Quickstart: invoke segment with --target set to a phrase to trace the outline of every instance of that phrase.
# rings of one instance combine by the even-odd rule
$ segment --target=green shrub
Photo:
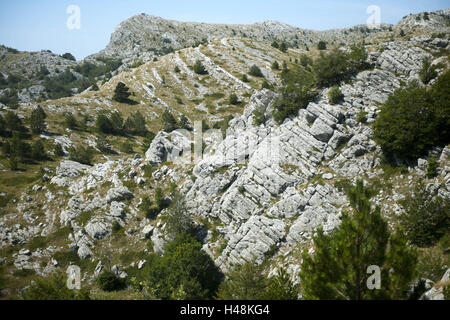
[[[328,95],[330,104],[332,105],[336,105],[337,104],[342,100],[344,96],[338,86],[334,86],[329,92]]]
[[[237,266],[227,275],[227,279],[221,283],[217,295],[217,300],[263,300],[268,286],[267,281],[263,273],[263,267],[251,262]]]
[[[257,65],[253,65],[250,69],[249,71],[249,75],[256,77],[264,78],[264,76],[261,70]]]
[[[249,82],[248,76],[245,74],[243,74],[241,78],[242,82],[247,83]]]
[[[113,100],[121,103],[132,104],[136,104],[138,103],[134,101],[129,98],[131,95],[128,88],[125,83],[121,82],[119,82],[116,87],[115,90],[113,98]]]
[[[437,176],[437,169],[439,168],[439,164],[438,159],[434,156],[433,156],[429,159],[426,170],[426,174],[428,178],[433,178]]]
[[[421,87],[416,83],[411,84],[407,87],[396,90],[388,99],[381,109],[381,111],[374,125],[374,139],[382,148],[388,157],[395,155],[400,158],[415,159],[425,155],[433,146],[440,145],[447,145],[450,141],[450,92],[448,89],[450,85],[450,72],[446,72],[433,85],[430,89]]]
[[[208,72],[200,60],[197,60],[193,67],[194,72],[199,75],[204,75],[208,74]]]
[[[33,109],[33,110],[30,117],[30,128],[33,134],[39,134],[45,130],[45,120],[47,116],[43,109],[39,106],[37,108]]]
[[[121,143],[120,147],[120,151],[123,153],[128,154],[132,154],[134,151],[132,145],[131,146],[130,142],[126,141],[122,143]]]
[[[418,184],[414,189],[413,194],[408,196],[403,200],[399,202],[405,210],[400,217],[400,225],[404,231],[408,240],[413,244],[422,247],[429,247],[439,242],[439,240],[449,232],[450,228],[450,200],[439,196],[434,196],[426,188],[423,184]]]
[[[275,105],[274,119],[279,123],[282,123],[288,117],[297,115],[300,109],[305,108],[317,95],[314,85],[314,81],[308,72],[297,69],[289,70],[289,71],[282,76],[283,85],[280,91],[280,96]]]
[[[44,144],[42,140],[40,139],[38,140],[36,140],[31,147],[31,159],[39,161],[44,160],[48,157],[47,156]]]
[[[64,119],[64,123],[65,127],[71,129],[71,130],[75,130],[78,126],[78,123],[76,119],[73,115],[72,113],[66,113]]]
[[[359,112],[356,117],[356,121],[360,123],[366,123],[367,121],[367,117],[368,113],[362,110],[362,111]]]
[[[327,43],[324,41],[320,41],[318,44],[317,48],[319,49],[317,50],[326,50],[327,48]]]
[[[229,100],[230,105],[238,105],[240,103],[239,99],[236,94],[234,94],[234,93],[230,95]]]
[[[431,66],[431,63],[429,59],[424,59],[422,63],[423,64],[422,69],[421,69],[419,74],[421,81],[425,84],[427,84],[432,80],[437,77],[436,66]]]
[[[95,154],[95,150],[92,148],[93,147],[80,145],[76,147],[71,147],[68,149],[69,157],[70,160],[81,163],[87,165],[91,165]]]
[[[165,110],[165,111],[162,116],[163,128],[164,131],[169,133],[177,129],[178,127],[177,121],[169,110]]]
[[[276,61],[274,61],[272,65],[272,69],[275,70],[280,70],[280,66],[278,62]]]
[[[75,57],[70,53],[66,53],[62,55],[62,58],[73,61],[76,61]]]
[[[15,277],[26,278],[36,274],[36,271],[33,269],[18,269],[20,270],[16,270],[13,274]]]
[[[38,279],[27,289],[23,295],[24,300],[90,300],[90,297],[88,291],[82,289],[81,291],[67,289],[66,278],[63,274],[58,274],[49,278],[42,278]]]
[[[220,283],[221,275],[211,258],[202,250],[202,244],[190,235],[183,234],[167,244],[163,257],[155,256],[148,262],[138,276],[139,281],[145,283],[144,289],[148,291],[152,291],[156,298],[166,300],[171,299],[194,300],[204,300],[213,298]]]
[[[113,272],[109,271],[104,271],[98,278],[98,284],[101,290],[108,292],[120,291],[125,289],[126,285],[125,279],[121,279],[116,276]]]

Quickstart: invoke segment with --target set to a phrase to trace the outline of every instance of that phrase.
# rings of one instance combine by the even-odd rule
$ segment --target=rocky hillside
[[[249,26],[224,26],[174,22],[146,15],[136,16],[122,23],[114,32],[111,42],[102,55],[147,61],[141,65],[125,68],[109,79],[98,82],[99,91],[88,90],[71,97],[39,102],[47,115],[45,131],[29,140],[42,140],[49,156],[44,160],[20,164],[19,171],[10,171],[7,157],[0,158],[0,264],[5,285],[1,289],[2,298],[15,298],[38,276],[47,276],[74,263],[82,268],[83,284],[98,292],[94,279],[109,265],[118,276],[124,278],[146,265],[150,252],[163,253],[167,241],[167,207],[152,218],[142,212],[142,203],[148,198],[155,202],[162,196],[164,204],[173,201],[175,190],[184,197],[186,209],[198,225],[203,248],[223,272],[229,271],[233,266],[254,260],[266,264],[267,274],[273,274],[283,266],[297,283],[302,250],[314,252],[310,240],[319,226],[329,233],[339,226],[342,213],[349,205],[342,186],[361,177],[378,192],[372,201],[381,206],[392,227],[396,224],[396,216],[403,210],[399,202],[409,195],[418,181],[424,181],[433,194],[450,200],[450,146],[435,146],[427,157],[394,168],[383,160],[381,148],[373,139],[373,125],[390,94],[415,79],[424,86],[420,73],[427,58],[438,74],[428,87],[449,68],[449,10],[429,14],[429,20],[423,20],[427,28],[414,29],[409,22],[418,21],[414,16],[405,18],[391,30],[385,29],[368,34],[346,30],[323,32],[305,31],[275,22],[266,22]],[[283,69],[296,68],[306,56],[314,61],[321,53],[313,46],[320,39],[338,45],[364,40],[370,67],[338,85],[343,95],[339,103],[330,104],[328,88],[321,88],[313,102],[279,125],[274,119]],[[155,134],[151,138],[130,134],[100,134],[96,128],[98,114],[110,116],[117,111],[126,119],[138,111],[144,116],[148,130]],[[204,133],[203,141],[194,141],[193,133],[165,132],[162,117],[169,111],[178,122],[184,116],[198,134],[198,121],[225,134],[222,139]],[[69,159],[71,147],[90,146],[96,151],[90,166]],[[119,81],[128,85],[134,104],[120,103],[112,98]],[[199,144],[207,150],[204,156],[188,163],[171,161],[174,154],[188,156]],[[283,52],[270,46],[274,39],[294,42],[298,37],[300,46]],[[180,49],[155,59],[142,53],[161,48],[165,45]],[[48,72],[53,72],[60,59],[47,52],[33,57],[48,62]],[[29,103],[13,111],[22,119],[27,119],[37,104]],[[427,166],[435,157],[438,161],[437,175],[431,178],[427,176]],[[80,125],[69,128],[66,120],[70,113]],[[207,72],[196,73],[194,65],[199,60]],[[32,55],[27,54],[23,61],[8,64],[20,68]],[[442,289],[436,287],[429,297],[442,297]],[[250,72],[251,66],[258,66],[263,75],[257,76]],[[192,48],[192,43],[206,36],[208,41]],[[109,153],[99,146],[100,138],[109,145]],[[3,53],[9,60],[22,53]],[[63,61],[68,68],[75,68],[76,62]],[[56,144],[62,146],[62,155],[53,150]],[[232,103],[231,95],[236,94],[237,100]],[[2,115],[11,110],[2,107]],[[2,145],[10,138],[4,135]],[[127,143],[132,150],[122,149]]]
[[[380,29],[369,30],[365,25],[346,29],[337,29],[325,31],[316,31],[297,28],[277,21],[266,21],[249,25],[228,25],[173,21],[146,14],[142,14],[130,18],[121,23],[113,32],[109,45],[97,55],[103,55],[124,58],[125,62],[138,60],[146,62],[151,60],[154,56],[169,52],[171,50],[195,46],[206,41],[217,40],[225,38],[236,37],[260,41],[270,44],[274,41],[284,41],[294,48],[303,48],[314,46],[320,41],[325,41],[331,44],[341,43],[346,44],[363,38],[372,32],[376,33],[388,29],[389,25],[382,25]]]

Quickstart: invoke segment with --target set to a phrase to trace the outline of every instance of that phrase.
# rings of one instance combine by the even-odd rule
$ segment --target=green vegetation
[[[327,43],[324,41],[320,41],[317,46],[318,50],[326,50],[327,48]]]
[[[438,172],[437,171],[439,167],[439,163],[437,158],[434,156],[433,156],[429,159],[426,170],[426,174],[428,178],[432,178],[436,177]]]
[[[40,278],[35,281],[28,289],[23,295],[24,300],[90,300],[89,293],[84,290],[77,291],[75,290],[71,290],[67,288],[66,279],[63,274],[58,274],[50,278]]]
[[[274,118],[278,123],[282,123],[288,117],[297,115],[299,110],[306,107],[316,96],[313,77],[306,71],[299,69],[292,69],[282,75],[282,81],[283,85],[280,91],[280,97],[275,105],[276,110],[274,114]]]
[[[220,282],[221,274],[211,259],[202,249],[202,244],[190,235],[182,234],[166,245],[164,257],[153,255],[142,270],[138,272],[134,281],[138,289],[147,293],[153,299],[174,300],[199,300],[212,299],[215,295]]]
[[[232,105],[238,105],[240,103],[239,99],[237,95],[233,93],[233,94],[230,95],[229,100],[229,104]]]
[[[416,159],[426,154],[433,146],[440,145],[447,145],[450,141],[450,92],[448,89],[450,85],[450,73],[448,70],[429,89],[420,86],[416,83],[412,83],[407,87],[396,90],[388,99],[382,108],[378,118],[374,124],[374,139],[382,148],[388,158],[395,156],[406,159]]]
[[[114,93],[113,100],[121,103],[132,104],[130,105],[138,104],[137,102],[130,99],[131,93],[129,92],[129,88],[123,82],[119,82],[116,87]]]
[[[268,280],[264,274],[264,269],[263,265],[257,265],[252,262],[235,267],[235,269],[227,275],[227,279],[221,283],[216,297],[220,300],[297,300],[299,295],[299,290],[298,286],[294,285],[286,271],[281,268],[276,275]]]
[[[321,53],[312,67],[318,86],[323,88],[339,84],[342,81],[348,79],[359,71],[363,71],[369,67],[366,63],[367,55],[364,45],[353,45],[351,53],[347,53],[337,49],[335,49],[328,53]]]
[[[450,201],[439,196],[435,196],[422,184],[418,184],[415,188],[412,195],[408,195],[405,200],[400,202],[404,209],[404,213],[400,216],[400,224],[407,238],[411,243],[420,247],[429,247],[434,245],[450,231]]]
[[[193,67],[194,72],[199,75],[204,75],[208,74],[208,72],[200,60],[197,60]]]
[[[429,59],[424,59],[422,63],[423,65],[421,70],[420,71],[419,75],[421,80],[424,84],[428,84],[430,81],[437,77],[437,75],[438,75],[436,71],[437,67],[434,65],[433,67]]]
[[[256,77],[264,78],[264,76],[261,70],[257,65],[253,65],[250,69],[249,71],[249,75]]]
[[[66,53],[62,55],[62,58],[73,61],[76,61],[75,57],[70,53]]]
[[[338,86],[335,86],[331,88],[328,94],[330,104],[332,105],[336,105],[337,104],[342,100],[344,96]]]
[[[97,281],[99,286],[101,290],[108,292],[119,291],[125,289],[126,285],[126,281],[116,276],[113,272],[109,271],[105,271],[98,277]]]
[[[391,234],[386,221],[382,218],[379,207],[373,208],[370,202],[372,191],[364,186],[360,179],[355,186],[350,188],[347,192],[353,213],[343,212],[341,225],[331,234],[327,235],[320,229],[314,239],[315,253],[312,257],[306,250],[303,255],[302,269],[300,273],[305,299],[348,300],[387,299],[400,299],[405,298],[405,292],[416,275],[417,254],[414,249],[407,246],[406,241],[400,234]],[[380,290],[370,290],[366,283],[369,276],[367,272],[368,266],[380,266],[381,272],[382,285]]]
[[[68,150],[69,155],[69,159],[76,162],[87,165],[91,165],[94,157],[95,155],[95,149],[89,146],[79,145],[75,147],[70,147]]]
[[[33,110],[30,117],[30,128],[33,134],[38,134],[42,133],[45,129],[45,120],[47,116],[42,107],[38,106],[37,108],[33,109]]]

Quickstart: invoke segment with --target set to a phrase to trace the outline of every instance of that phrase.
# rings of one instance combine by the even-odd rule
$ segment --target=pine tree
[[[43,160],[45,159],[47,155],[46,155],[44,143],[43,144],[42,140],[36,140],[31,147],[31,158],[38,161]]]
[[[30,127],[33,134],[39,134],[45,130],[45,120],[47,116],[43,109],[39,106],[33,110],[30,117]]]
[[[131,94],[129,91],[129,89],[123,82],[119,82],[116,87],[114,97],[113,95],[113,100],[117,101],[118,102],[131,104],[129,103],[133,101],[129,99],[129,98]]]
[[[196,74],[203,75],[208,74],[208,72],[203,65],[200,60],[197,60],[193,68],[193,69]]]
[[[324,41],[320,41],[318,44],[318,50],[326,50],[327,48],[327,43]]]
[[[167,110],[163,113],[162,117],[163,125],[163,130],[169,133],[177,129],[177,122],[173,115]]]
[[[261,265],[257,265],[252,262],[250,262],[243,265],[237,266],[228,276],[226,280],[221,283],[216,297],[220,300],[263,300],[267,287],[267,281],[263,273],[263,269]]]
[[[305,299],[348,300],[391,299],[399,299],[404,298],[404,294],[415,274],[417,259],[417,255],[414,249],[407,247],[405,239],[397,234],[391,235],[386,221],[382,218],[379,207],[373,208],[370,202],[372,194],[371,190],[365,187],[363,181],[359,180],[356,185],[348,189],[348,196],[353,213],[343,212],[341,225],[331,234],[326,236],[321,228],[314,240],[316,254],[310,255],[306,251],[303,255],[302,269],[300,273]],[[381,270],[381,290],[370,290],[367,285],[368,275],[367,271],[369,266],[378,266]]]

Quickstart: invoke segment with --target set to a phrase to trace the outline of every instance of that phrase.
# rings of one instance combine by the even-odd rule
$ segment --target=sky
[[[50,50],[58,54],[70,52],[79,60],[105,48],[115,27],[124,20],[136,14],[145,13],[172,20],[235,24],[248,24],[268,20],[278,20],[301,28],[319,30],[348,27],[366,23],[371,14],[366,13],[369,5],[378,5],[381,11],[381,22],[395,24],[408,14],[450,8],[450,0],[341,0],[337,1],[317,0],[310,1],[296,0],[138,0],[0,0],[0,44],[24,51]],[[77,10],[67,12],[71,6],[79,7],[79,16]]]

